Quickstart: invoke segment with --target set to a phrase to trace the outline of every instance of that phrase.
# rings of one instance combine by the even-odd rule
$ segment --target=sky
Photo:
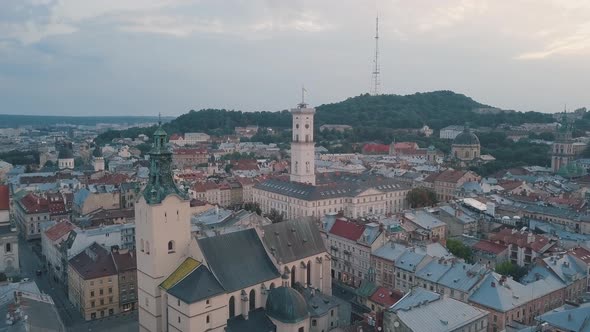
[[[219,108],[253,111],[277,111],[295,106],[300,100],[302,84],[308,92],[306,99],[312,105],[336,102],[370,91],[374,52],[375,16],[380,16],[381,93],[408,94],[438,90],[450,90],[467,95],[482,103],[506,109],[551,112],[590,106],[590,0],[207,0],[0,0],[0,114],[84,115],[179,115],[192,109]]]

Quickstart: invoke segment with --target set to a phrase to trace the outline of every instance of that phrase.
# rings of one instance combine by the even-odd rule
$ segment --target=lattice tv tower
[[[372,82],[371,95],[380,95],[380,87],[381,83],[380,79],[380,75],[379,52],[379,30],[378,15],[376,18],[376,26],[375,43],[375,47],[374,66],[372,74]]]

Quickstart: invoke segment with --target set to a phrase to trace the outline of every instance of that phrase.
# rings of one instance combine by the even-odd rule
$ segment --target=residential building
[[[80,311],[85,320],[92,320],[107,317],[120,313],[119,300],[119,284],[117,270],[109,251],[96,243],[94,243],[68,261],[68,296],[70,301],[75,308]]]
[[[74,193],[73,211],[80,216],[84,216],[94,211],[101,209],[107,210],[118,209],[120,208],[120,193],[117,187],[113,185],[94,185],[90,184],[87,188],[83,188]]]
[[[416,282],[416,272],[429,263],[433,258],[422,252],[416,252],[413,248],[405,251],[394,263],[395,285],[396,289],[403,291],[404,293],[412,289]]]
[[[64,241],[68,238],[69,234],[75,227],[73,224],[68,221],[62,221],[64,222],[59,222],[45,229],[41,237],[41,242],[42,254],[45,259],[45,262],[49,277],[58,282],[65,282],[66,274],[66,269],[64,269],[64,262],[62,261],[61,244]]]
[[[18,241],[18,234],[15,225],[11,224],[10,215],[10,206],[9,187],[6,185],[0,185],[0,272],[10,276],[18,274],[20,271],[20,267]]]
[[[117,249],[116,247],[111,249],[111,256],[117,273],[118,283],[120,312],[125,312],[131,310],[135,310],[137,305],[137,271],[136,256],[134,250],[122,249]]]
[[[542,328],[542,332],[557,331],[584,331],[588,330],[588,317],[590,317],[590,303],[576,304],[569,303],[551,311],[538,316],[535,319]]]
[[[352,130],[352,126],[348,125],[334,124],[325,124],[319,127],[321,132],[326,131],[330,131],[330,130],[338,132],[344,132],[348,130]]]
[[[332,260],[331,273],[332,277],[343,282],[358,286],[363,279],[369,279],[373,277],[369,273],[371,265],[371,254],[385,243],[385,235],[382,227],[376,223],[362,224],[349,221],[345,219],[338,219],[328,228],[324,226],[324,237],[327,247],[331,249]]]
[[[58,313],[55,303],[51,297],[38,291],[29,291],[19,289],[5,294],[6,298],[0,305],[0,311],[6,314],[5,320],[0,323],[0,330],[7,331],[23,332],[28,331],[61,332],[65,332],[66,328]]]
[[[536,257],[541,257],[557,244],[555,241],[542,235],[534,234],[531,232],[518,231],[514,229],[506,228],[496,233],[492,233],[489,237],[490,241],[509,246],[509,258],[511,262],[521,266],[528,266],[535,263]]]
[[[470,305],[439,294],[418,288],[415,288],[385,312],[384,323],[384,331],[388,332],[431,331],[443,332],[464,331],[481,332],[488,331],[488,311],[477,308]]]
[[[173,162],[173,166],[180,169],[189,168],[193,168],[199,165],[207,164],[209,156],[207,149],[197,148],[179,148],[174,150],[172,158]]]
[[[449,169],[437,174],[432,174],[423,181],[426,182],[426,187],[433,189],[436,194],[439,201],[447,201],[453,199],[456,191],[466,182],[478,182],[481,178],[475,173],[470,171]]]
[[[480,240],[471,247],[473,255],[473,260],[478,263],[486,266],[491,269],[495,269],[496,265],[505,262],[509,260],[509,252],[510,254],[509,246],[504,244],[492,242],[487,240]]]
[[[21,234],[26,240],[40,239],[42,230],[41,223],[51,220],[55,220],[70,219],[70,211],[67,206],[67,202],[65,201],[65,197],[60,194],[47,194],[43,196],[37,194],[29,193],[14,203],[14,216]]]
[[[440,242],[444,244],[446,243],[447,225],[434,215],[424,210],[415,210],[413,211],[404,213],[401,218],[402,226],[405,229],[409,232],[409,238],[420,241],[435,242]]]
[[[459,301],[466,302],[469,297],[477,288],[489,271],[486,267],[480,264],[470,264],[460,261],[455,258],[449,259],[437,259],[431,261],[417,270],[415,275],[416,285],[424,288],[444,295]]]

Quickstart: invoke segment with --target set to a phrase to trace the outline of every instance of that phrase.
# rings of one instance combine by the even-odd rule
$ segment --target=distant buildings
[[[348,130],[352,130],[352,126],[348,125],[332,124],[325,124],[319,127],[321,132],[330,130],[338,132],[344,132]]]
[[[203,143],[209,142],[211,138],[208,134],[196,132],[191,133],[186,133],[183,135],[175,134],[170,137],[170,142],[178,146],[191,146]]]
[[[442,139],[453,140],[460,134],[464,131],[464,126],[452,125],[441,129],[440,132],[440,138]]]

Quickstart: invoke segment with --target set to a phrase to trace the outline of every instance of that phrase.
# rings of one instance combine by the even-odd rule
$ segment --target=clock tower
[[[290,180],[294,182],[307,183],[315,186],[315,154],[314,131],[314,122],[315,108],[309,108],[303,101],[296,108],[291,110],[293,122],[292,132],[291,155],[291,169]]]

